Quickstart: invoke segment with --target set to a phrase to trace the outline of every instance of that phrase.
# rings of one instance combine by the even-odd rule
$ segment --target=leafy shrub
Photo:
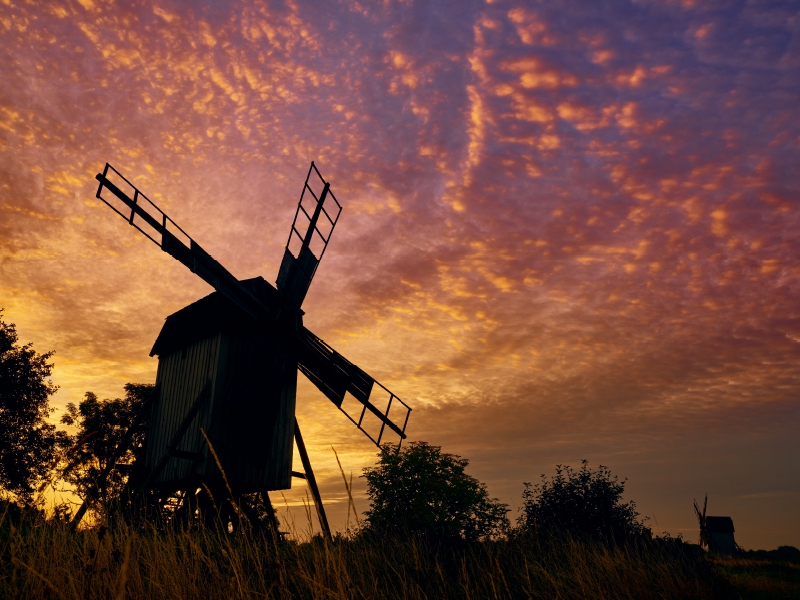
[[[554,477],[548,478],[542,473],[540,483],[533,485],[526,483],[523,495],[524,505],[518,523],[523,531],[546,536],[569,534],[601,540],[618,540],[632,536],[649,535],[651,531],[640,521],[633,501],[622,503],[625,482],[612,475],[609,469],[601,465],[595,470],[588,469],[588,461],[583,460],[580,470],[576,471],[568,466],[557,465]]]
[[[496,499],[490,499],[485,485],[464,472],[469,461],[456,455],[441,452],[441,447],[421,442],[413,442],[399,451],[384,447],[376,467],[365,469],[364,477],[367,481],[367,493],[371,501],[371,507],[366,513],[366,529],[384,533],[389,532],[423,534],[427,536],[473,540],[486,539],[498,534],[508,528],[507,507]]]

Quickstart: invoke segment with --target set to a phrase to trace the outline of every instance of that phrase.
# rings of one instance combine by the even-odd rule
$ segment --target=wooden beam
[[[295,439],[301,459],[309,487],[311,490],[323,534],[327,540],[332,541],[331,533],[323,506],[321,497],[304,443],[302,438],[297,420],[295,418]]]
[[[267,519],[269,523],[269,527],[273,536],[277,542],[280,538],[279,525],[275,511],[270,499],[267,491],[262,491],[260,494],[267,513]]]
[[[212,381],[210,378],[198,396],[184,419],[173,436],[167,448],[161,457],[137,491],[144,491],[152,481],[156,479],[168,462],[173,456],[182,439],[192,422],[211,394],[211,385]]]
[[[195,452],[185,451],[176,449],[172,451],[171,456],[177,458],[189,460],[196,462],[200,462],[204,458],[202,454]]]

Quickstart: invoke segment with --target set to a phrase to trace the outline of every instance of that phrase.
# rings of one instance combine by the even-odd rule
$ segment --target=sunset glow
[[[304,305],[306,326],[413,406],[408,435],[471,459],[470,471],[517,514],[524,482],[584,458],[629,479],[626,492],[653,527],[697,541],[692,500],[709,493],[709,513],[732,516],[738,542],[748,549],[800,543],[800,125],[800,10],[794,2],[605,1],[564,4],[532,1],[241,2],[1,1],[0,6],[0,308],[39,352],[55,349],[56,414],[90,390],[102,397],[120,397],[125,382],[153,382],[158,360],[147,356],[166,316],[213,290],[95,199],[95,175],[109,161],[239,279],[260,276],[274,283],[307,168],[313,159],[343,205],[342,215]],[[346,494],[331,445],[356,484],[358,510],[367,508],[361,469],[374,463],[374,447],[301,375],[297,413],[334,527],[344,528]],[[304,484],[285,494],[294,506],[305,496]]]

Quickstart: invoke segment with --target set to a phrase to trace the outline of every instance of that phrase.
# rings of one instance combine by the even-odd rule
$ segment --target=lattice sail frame
[[[250,315],[257,319],[269,310],[240,285],[238,280],[208,253],[144,194],[107,162],[102,174],[95,175],[99,185],[96,196],[165,252],[172,256]],[[129,215],[124,214],[109,200],[102,196],[104,186],[130,211]],[[133,190],[133,198],[121,190],[117,184],[108,177],[110,171]],[[160,236],[160,241],[150,234],[145,226],[156,236]],[[144,198],[145,203],[139,201]]]
[[[192,238],[142,192],[110,164],[106,162],[96,195],[99,199],[141,232],[163,250],[163,231],[168,231],[178,238],[183,237],[183,243],[188,246],[193,242]],[[123,214],[110,200],[103,197],[102,192],[104,187],[109,187],[109,182],[119,188],[109,176],[109,171],[128,185],[134,191],[132,201],[140,210],[130,206],[125,207],[131,214]],[[157,240],[150,234],[154,231],[162,236],[162,241]],[[141,203],[139,199],[143,199],[146,203]],[[143,228],[145,224],[149,229]],[[158,229],[159,224],[162,230]],[[176,235],[177,231],[181,236]]]
[[[276,280],[276,285],[283,298],[284,307],[293,310],[299,310],[304,300],[337,222],[342,208],[330,189],[330,184],[324,180],[312,161],[301,194]],[[309,183],[314,174],[314,184],[322,183],[322,191],[317,193]]]
[[[312,278],[327,248],[328,243],[342,211],[342,207],[330,188],[330,184],[324,179],[312,160],[306,178],[287,241],[286,248],[295,258],[299,258],[299,247],[296,251],[292,249],[293,243],[302,245],[308,236],[308,228],[313,225],[312,238],[315,233],[323,243],[318,255],[309,244],[311,250],[317,260],[317,264],[314,268],[314,272],[310,273]],[[323,184],[323,189],[318,195],[309,184],[312,174],[316,175]],[[314,207],[310,214],[303,205],[307,191],[313,199]],[[319,220],[314,219],[315,214],[324,217],[328,225],[327,235],[320,229]],[[324,203],[328,198],[332,199],[335,205],[335,214],[333,218],[326,208]],[[302,214],[309,222],[302,234],[298,228],[298,219]]]
[[[299,370],[351,421],[379,448],[387,428],[398,436],[397,449],[401,447],[411,410],[409,406],[381,383],[373,378],[307,329],[303,328],[299,335],[303,345],[310,351],[303,357],[307,359],[298,365]],[[375,434],[366,429],[364,419],[369,413],[380,422],[380,430]],[[385,410],[378,407],[380,390],[383,390],[387,399]],[[359,403],[356,410],[349,411],[345,403],[348,397]],[[397,425],[389,415],[393,406],[399,415]],[[315,367],[321,363],[327,369],[322,372],[315,372]],[[357,420],[353,416],[358,412]],[[402,428],[398,425],[402,419]]]

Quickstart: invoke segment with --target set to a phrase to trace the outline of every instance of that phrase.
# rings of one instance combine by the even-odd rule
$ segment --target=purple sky
[[[307,326],[413,406],[409,435],[464,456],[493,495],[519,508],[523,482],[585,458],[628,479],[628,494],[657,529],[697,539],[692,500],[709,493],[709,513],[733,517],[738,542],[748,548],[800,545],[800,264],[800,173],[800,9],[796,2],[588,1],[565,5],[553,2],[126,2],[0,2],[0,303],[24,340],[41,351],[56,349],[57,409],[90,390],[107,397],[121,396],[123,383],[154,381],[157,360],[147,355],[165,317],[211,290],[94,199],[95,175],[107,161],[118,168],[236,276],[274,279],[308,164],[314,159],[345,209],[305,304]],[[344,526],[345,496],[331,444],[355,477],[374,460],[373,446],[309,384],[301,382],[298,415],[336,527]],[[285,496],[294,505],[305,493],[301,484]],[[357,507],[368,507],[358,480]]]

